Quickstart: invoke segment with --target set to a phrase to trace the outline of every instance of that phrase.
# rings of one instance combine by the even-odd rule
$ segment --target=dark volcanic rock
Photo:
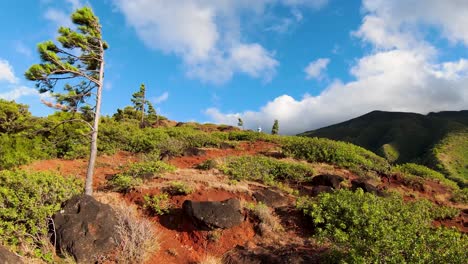
[[[268,188],[264,189],[261,189],[257,191],[253,194],[254,198],[259,202],[261,202],[271,207],[276,208],[288,205],[288,198],[279,191],[271,189],[272,188]]]
[[[354,191],[359,188],[361,188],[364,192],[368,192],[372,193],[376,195],[383,196],[383,192],[376,187],[364,181],[357,180],[353,180],[351,181],[352,187],[350,188]]]
[[[319,185],[333,187],[331,188],[337,189],[340,187],[340,183],[345,179],[343,177],[335,175],[324,174],[322,175],[318,175],[312,178],[310,182],[312,185],[319,186]]]
[[[53,217],[55,223],[57,247],[59,251],[66,252],[73,256],[78,263],[95,263],[99,257],[105,256],[115,250],[118,244],[119,238],[116,231],[117,221],[117,217],[115,212],[109,205],[103,204],[97,201],[92,197],[87,195],[76,195],[66,202],[63,209]]]
[[[202,156],[206,155],[206,151],[195,147],[190,147],[186,149],[185,148],[183,155],[184,156]]]
[[[200,228],[210,230],[218,228],[225,229],[241,224],[244,220],[244,216],[241,210],[240,201],[236,199],[230,199],[219,202],[205,201],[199,202],[188,200],[184,201],[183,206],[183,210],[187,216],[188,216],[193,220],[195,225]]]
[[[314,196],[314,197],[319,195],[319,194],[324,192],[327,193],[333,192],[335,190],[332,187],[328,186],[319,185],[317,186],[313,186],[312,190],[311,191],[311,195]]]
[[[21,258],[6,248],[4,246],[0,245],[0,263],[5,264],[20,264],[24,263]]]

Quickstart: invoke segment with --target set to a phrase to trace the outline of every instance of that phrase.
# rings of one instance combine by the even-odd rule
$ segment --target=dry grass
[[[130,206],[123,204],[114,206],[118,216],[118,222],[117,231],[121,238],[121,242],[119,251],[117,254],[118,263],[142,263],[155,251],[159,250],[159,239],[154,230],[152,223],[148,220],[138,215],[138,212],[135,206]]]
[[[269,235],[273,235],[273,234],[283,230],[283,228],[280,223],[279,219],[275,216],[273,214],[270,208],[264,204],[260,203],[254,206],[251,210],[254,216],[258,218],[260,222],[261,223],[257,226],[259,227],[260,235],[264,236]]]
[[[207,256],[202,259],[202,260],[197,263],[200,264],[221,264],[223,263],[221,258],[212,256]]]

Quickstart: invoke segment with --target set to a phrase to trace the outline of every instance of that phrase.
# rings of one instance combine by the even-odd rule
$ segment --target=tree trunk
[[[97,156],[97,151],[98,129],[100,116],[101,102],[101,98],[103,85],[104,71],[104,51],[102,42],[100,43],[101,51],[101,62],[99,76],[99,84],[97,85],[96,104],[93,126],[92,134],[91,135],[90,154],[87,172],[85,187],[85,194],[92,196],[93,192],[93,185],[94,169]]]
[[[142,129],[144,126],[144,121],[145,109],[146,99],[146,95],[145,97],[146,92],[144,92],[143,95],[142,107],[141,114],[142,114],[140,126]]]

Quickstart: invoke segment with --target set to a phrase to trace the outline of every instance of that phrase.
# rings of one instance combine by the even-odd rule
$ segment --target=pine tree
[[[139,111],[141,114],[141,119],[140,123],[142,127],[144,125],[145,109],[145,105],[147,104],[146,99],[146,89],[144,84],[141,84],[140,86],[140,90],[132,95],[132,99],[131,100],[134,106],[135,110]]]
[[[243,121],[241,118],[240,118],[238,118],[238,126],[242,128],[243,130],[243,124],[244,126]]]
[[[148,117],[149,120],[151,121],[155,120],[156,124],[157,124],[159,120],[159,116],[158,116],[156,111],[152,103],[148,101],[146,103],[148,107],[147,113]]]
[[[42,63],[32,65],[25,73],[25,78],[36,82],[36,86],[41,93],[49,92],[56,98],[57,104],[46,103],[48,105],[64,111],[80,111],[82,104],[90,106],[84,109],[88,115],[92,111],[92,124],[82,119],[76,120],[88,123],[91,130],[90,153],[85,186],[85,193],[91,196],[93,192],[93,178],[97,152],[98,129],[100,114],[104,73],[104,53],[108,46],[102,38],[101,26],[98,18],[88,6],[75,11],[71,16],[72,22],[77,26],[76,30],[66,27],[60,27],[58,31],[59,35],[57,39],[61,46],[57,46],[53,41],[48,41],[38,44],[38,50]],[[65,82],[62,93],[57,93],[57,83]]]
[[[273,125],[271,133],[274,135],[278,134],[279,132],[279,124],[278,120],[275,120]]]

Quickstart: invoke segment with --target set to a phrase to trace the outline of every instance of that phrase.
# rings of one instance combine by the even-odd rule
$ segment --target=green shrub
[[[174,166],[161,161],[145,161],[147,162],[142,162],[132,163],[123,173],[131,176],[135,178],[153,178],[164,172],[171,172],[176,170],[176,167]]]
[[[196,168],[202,170],[208,170],[216,168],[218,165],[216,161],[211,159],[209,160],[207,160],[197,165]]]
[[[63,177],[57,174],[46,172],[28,172],[20,170],[12,171],[0,171],[0,240],[9,245],[21,247],[22,246],[35,248],[35,252],[40,253],[40,248],[45,247],[44,243],[48,241],[46,238],[48,233],[48,218],[50,217],[61,208],[61,204],[72,196],[80,192],[83,186],[81,182],[75,178],[69,177]]]
[[[248,180],[261,181],[268,184],[272,184],[278,180],[282,180],[295,182],[299,182],[313,175],[313,170],[309,166],[305,164],[282,161],[272,158],[260,156],[243,156],[239,157],[231,157],[226,159],[225,163],[219,166],[224,173],[229,175],[231,179],[240,180]]]
[[[109,184],[112,189],[118,192],[122,192],[126,193],[130,191],[136,187],[141,185],[142,184],[142,180],[140,178],[136,178],[132,176],[124,174],[118,174],[114,176],[109,180]]]
[[[167,139],[159,143],[158,143],[157,147],[162,156],[173,157],[181,156],[185,151],[188,147],[187,142],[184,141],[179,139],[173,138],[167,138]]]
[[[464,189],[454,191],[450,200],[454,202],[468,204],[468,188],[462,188]]]
[[[316,238],[329,241],[333,244],[336,251],[333,256],[346,263],[463,263],[468,257],[468,237],[456,230],[443,228],[432,228],[431,223],[434,216],[440,215],[443,213],[432,211],[427,202],[415,202],[405,203],[400,197],[394,196],[386,198],[378,197],[358,189],[358,191],[340,190],[330,194],[326,193],[318,196],[318,203],[308,199],[303,199],[298,202],[298,207],[311,217],[316,231]]]
[[[374,171],[380,173],[385,173],[389,171],[390,166],[386,160],[367,150],[349,143],[342,142],[321,138],[289,137],[282,138],[282,150],[285,155],[298,159],[302,159],[311,162],[321,162],[328,163],[351,169],[360,172],[361,170],[368,171]]]
[[[0,134],[0,170],[5,169],[9,169],[20,165],[27,164],[34,160],[39,159],[47,158],[51,156],[50,151],[43,148],[45,144],[41,138],[37,137],[30,139],[25,136],[20,134],[14,135]]]
[[[166,192],[167,192],[172,195],[187,195],[193,193],[194,189],[186,183],[178,181],[174,181],[169,183],[171,184],[166,188]]]
[[[145,195],[144,198],[144,208],[148,210],[153,214],[158,215],[163,215],[169,212],[171,205],[169,200],[169,196],[166,192],[161,194],[155,195]]]
[[[458,185],[454,182],[448,179],[442,174],[439,172],[433,170],[422,165],[420,165],[412,163],[405,163],[407,164],[398,165],[394,168],[394,172],[396,172],[412,176],[415,176],[427,179],[437,180],[437,181],[442,183],[455,189],[458,189]]]

